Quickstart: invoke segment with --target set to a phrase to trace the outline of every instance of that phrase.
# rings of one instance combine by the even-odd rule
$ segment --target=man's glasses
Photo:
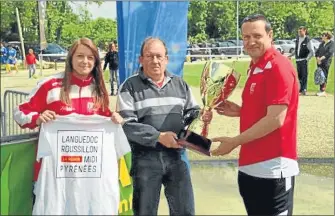
[[[163,61],[165,58],[166,60],[166,56],[158,55],[146,55],[143,57],[151,61],[153,61],[155,58],[155,56],[157,60],[159,61]]]

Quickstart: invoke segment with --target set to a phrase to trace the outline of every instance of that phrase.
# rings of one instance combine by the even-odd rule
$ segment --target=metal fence
[[[3,108],[1,111],[1,137],[3,141],[6,136],[8,141],[9,137],[11,140],[13,136],[23,135],[26,137],[30,137],[31,134],[36,134],[37,131],[38,133],[38,129],[30,130],[32,129],[22,129],[15,121],[13,117],[14,115],[14,108],[26,100],[29,94],[29,93],[11,90],[6,90],[4,94],[3,104]]]

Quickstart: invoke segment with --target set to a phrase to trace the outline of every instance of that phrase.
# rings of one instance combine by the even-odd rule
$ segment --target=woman
[[[111,116],[114,123],[121,123],[123,120],[120,115],[109,110],[109,99],[103,78],[102,71],[100,65],[101,63],[97,49],[91,40],[86,38],[83,38],[76,41],[71,47],[67,57],[65,72],[53,75],[39,82],[37,87],[32,92],[29,97],[29,100],[18,106],[15,111],[14,116],[15,121],[23,128],[28,128],[33,129],[40,125],[53,119],[58,115],[67,115],[73,113],[88,115],[98,114],[104,116]]]
[[[331,64],[332,58],[334,51],[334,41],[331,40],[332,36],[331,32],[326,32],[322,34],[322,42],[317,50],[315,55],[317,62],[318,67],[320,67],[323,71],[326,78],[326,80],[324,84],[320,85],[320,92],[317,93],[317,96],[326,96],[325,90],[326,90],[327,79],[329,70]]]
[[[74,42],[69,51],[66,63],[65,72],[53,75],[39,82],[36,88],[30,94],[27,101],[19,105],[14,112],[14,120],[23,128],[28,128],[33,129],[41,125],[41,123],[45,123],[54,119],[59,115],[67,115],[73,113],[87,115],[93,115],[95,114],[111,118],[114,123],[122,123],[123,119],[118,113],[109,111],[109,97],[104,83],[99,54],[96,47],[90,39],[83,38]],[[36,182],[41,164],[35,163],[35,171],[34,180]]]

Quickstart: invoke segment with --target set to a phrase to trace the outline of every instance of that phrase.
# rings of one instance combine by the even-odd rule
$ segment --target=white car
[[[272,46],[274,46],[276,50],[277,50],[281,53],[283,53],[283,48],[279,45],[275,44]]]
[[[321,44],[318,40],[314,39],[311,39],[311,42],[313,47],[315,51],[318,49],[320,44]]]
[[[295,49],[295,43],[293,41],[289,40],[276,40],[274,41],[275,45],[280,45],[282,48],[285,54],[286,53],[293,53]]]

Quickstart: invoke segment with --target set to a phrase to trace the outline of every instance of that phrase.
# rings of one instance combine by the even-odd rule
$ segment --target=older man
[[[154,38],[150,37],[143,42],[139,59],[142,66],[137,74],[129,78],[121,85],[118,100],[119,111],[121,115],[126,121],[123,127],[132,149],[132,165],[131,174],[133,178],[133,185],[134,189],[133,198],[133,209],[135,215],[157,215],[158,206],[160,198],[160,194],[162,183],[165,188],[165,193],[170,209],[170,214],[175,215],[194,215],[194,198],[190,175],[187,164],[182,158],[185,150],[176,142],[178,134],[186,125],[194,120],[199,114],[199,107],[194,98],[188,85],[180,78],[169,73],[166,69],[168,62],[168,51],[164,42],[158,38]],[[208,120],[210,115],[205,114],[205,120]]]
[[[242,106],[228,101],[217,108],[217,113],[233,117],[240,117],[240,134],[235,137],[219,137],[212,140],[221,142],[220,146],[211,153],[215,155],[223,155],[227,154],[240,145],[238,182],[240,193],[243,199],[248,215],[292,215],[293,206],[294,178],[299,172],[296,147],[297,139],[298,85],[299,81],[294,68],[289,59],[282,55],[271,46],[273,33],[269,21],[262,15],[254,15],[243,19],[242,34],[244,46],[251,59],[248,76],[242,95]]]

